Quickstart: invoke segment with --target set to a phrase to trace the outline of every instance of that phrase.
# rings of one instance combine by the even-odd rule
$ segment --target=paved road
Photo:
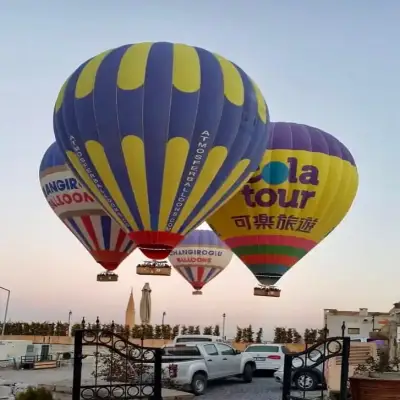
[[[210,384],[205,395],[201,396],[201,400],[219,400],[223,399],[232,400],[281,400],[282,396],[281,385],[275,382],[272,377],[262,376],[264,377],[255,377],[252,383],[246,384],[242,383],[240,380],[232,379],[219,382],[210,383]],[[321,390],[313,392],[307,392],[306,399],[312,399],[319,400],[321,396]],[[296,392],[293,389],[292,394],[302,397],[303,393]]]
[[[201,396],[201,400],[215,400],[219,399],[240,400],[281,400],[281,386],[275,382],[273,378],[261,377],[253,378],[253,383],[245,384],[238,380],[233,379],[221,382],[217,382],[210,384],[205,395]]]
[[[255,377],[252,383],[246,384],[238,379],[231,379],[218,382],[211,382],[205,395],[201,396],[201,400],[220,400],[224,399],[229,400],[281,400],[282,393],[280,384],[276,383],[270,374]],[[29,370],[24,371],[22,370],[17,371],[11,370],[0,370],[0,380],[19,382],[30,384],[40,383],[45,384],[54,384],[62,386],[67,386],[72,384],[72,367],[66,367],[54,370]],[[83,368],[83,374],[84,378],[89,379],[91,368]],[[306,398],[312,398],[312,394],[308,393]]]

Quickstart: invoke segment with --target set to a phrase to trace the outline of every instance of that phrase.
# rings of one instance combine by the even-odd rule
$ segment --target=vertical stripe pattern
[[[238,191],[245,180],[257,168],[267,141],[268,109],[260,90],[247,74],[236,65],[220,56],[200,48],[179,44],[161,42],[127,45],[104,52],[85,62],[72,73],[61,89],[54,108],[54,129],[56,139],[63,151],[70,167],[111,216],[123,226],[146,255],[157,257],[149,251],[163,246],[169,251],[188,233]]]

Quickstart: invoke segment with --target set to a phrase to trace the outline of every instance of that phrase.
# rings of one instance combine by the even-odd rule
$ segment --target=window
[[[176,343],[180,343],[195,342],[212,342],[212,340],[211,338],[201,337],[199,334],[199,337],[186,337],[178,338],[176,341]]]
[[[204,345],[204,348],[207,354],[211,356],[218,355],[218,351],[215,345],[214,344],[210,344],[208,345]]]
[[[222,355],[236,355],[236,351],[232,348],[229,346],[222,344],[218,344],[218,348]]]
[[[356,334],[360,334],[360,328],[348,328],[348,334],[351,335]]]
[[[179,346],[181,347],[167,347],[163,349],[164,351],[164,355],[169,356],[200,356],[201,354],[199,350],[196,346],[187,346],[189,347],[183,346]]]
[[[254,345],[256,346],[251,346],[246,349],[245,352],[259,352],[278,353],[279,351],[279,346],[261,345]]]

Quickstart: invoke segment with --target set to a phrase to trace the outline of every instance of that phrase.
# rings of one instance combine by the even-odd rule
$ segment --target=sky
[[[323,322],[322,308],[387,310],[400,299],[397,251],[400,220],[397,205],[400,201],[400,179],[398,171],[400,120],[397,116],[400,97],[400,53],[398,49],[400,2],[389,0],[382,2],[367,0],[337,0],[333,2],[313,0],[265,0],[188,2],[183,0],[120,1],[91,0],[62,2],[5,0],[0,3],[0,179],[2,190],[0,201],[1,240],[0,261],[1,274],[0,285],[11,290],[9,318],[13,320],[67,320],[70,309],[76,322],[82,318],[122,321],[131,286],[138,306],[142,287],[148,280],[152,288],[152,323],[161,323],[162,313],[166,312],[165,323],[206,325],[222,323],[222,314],[226,312],[226,333],[233,336],[237,325],[263,327],[268,338],[275,326],[297,327],[300,331],[306,327],[320,327]],[[267,100],[272,121],[290,121],[309,124],[333,134],[349,148],[356,161],[360,176],[359,191],[350,212],[333,233],[283,277],[280,283],[281,295],[280,299],[253,297],[253,288],[257,282],[249,270],[236,257],[221,275],[203,289],[204,296],[192,296],[192,288],[175,272],[169,277],[144,277],[136,275],[136,264],[143,259],[139,252],[134,253],[119,267],[119,283],[107,284],[96,283],[96,275],[101,269],[52,212],[45,200],[39,184],[38,169],[43,153],[53,141],[52,110],[61,84],[80,63],[104,50],[124,44],[143,41],[170,41],[199,46],[221,54],[241,66],[258,84]],[[0,315],[4,314],[5,295],[2,291],[0,298]]]

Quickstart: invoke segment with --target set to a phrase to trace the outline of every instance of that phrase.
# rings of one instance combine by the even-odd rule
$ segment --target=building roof
[[[365,316],[361,314],[362,310],[356,311],[351,311],[332,309],[324,309],[324,312],[328,312],[329,314],[341,316]],[[368,311],[366,316],[373,317],[374,316],[388,316],[391,314],[388,312],[372,312]]]

